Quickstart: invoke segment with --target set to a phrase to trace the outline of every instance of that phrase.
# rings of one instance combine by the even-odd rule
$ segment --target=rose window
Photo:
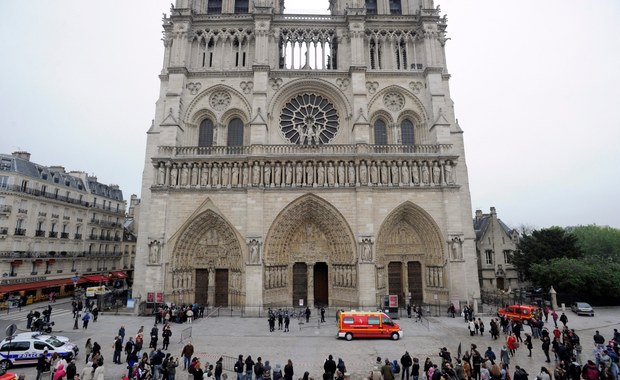
[[[230,94],[225,91],[216,91],[211,95],[210,100],[211,107],[215,109],[220,111],[225,109],[229,106],[231,101],[231,97]]]
[[[339,115],[333,105],[326,99],[321,96],[312,94],[297,95],[287,103],[281,111],[280,122],[281,131],[284,136],[289,142],[300,145],[325,144],[329,143],[335,136],[338,130]]]
[[[404,97],[400,94],[395,92],[390,92],[385,95],[383,99],[384,104],[389,110],[393,111],[397,111],[401,110],[404,106],[405,101]]]

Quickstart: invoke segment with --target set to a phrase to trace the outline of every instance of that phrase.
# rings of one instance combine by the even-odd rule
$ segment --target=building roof
[[[0,171],[7,171],[17,173],[28,177],[35,178],[41,181],[45,181],[51,184],[63,185],[76,190],[84,190],[85,188],[83,181],[79,178],[64,172],[64,168],[60,167],[48,167],[34,163],[25,158],[13,155],[0,154]]]
[[[494,214],[478,214],[478,212],[473,220],[474,229],[476,236],[477,241],[481,239],[484,235],[490,224],[491,224],[492,218]],[[508,237],[511,237],[513,229],[507,226],[501,219],[497,218],[497,222],[498,222],[501,228]]]

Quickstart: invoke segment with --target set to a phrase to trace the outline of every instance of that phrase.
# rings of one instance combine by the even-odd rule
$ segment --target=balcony
[[[26,229],[20,228],[16,228],[15,231],[14,235],[19,236],[25,236],[26,232]]]
[[[89,240],[98,240],[98,236],[94,234],[90,234],[92,235],[89,235]]]
[[[2,227],[4,228],[0,228],[0,235],[8,235],[8,228],[6,227]]]
[[[12,208],[12,206],[8,205],[0,205],[0,214],[7,214],[11,212]]]
[[[65,232],[62,232],[60,238],[63,239],[68,239],[69,237],[69,233]]]
[[[77,240],[81,240],[82,238],[82,234],[77,233],[75,234],[74,235],[74,239]]]
[[[35,237],[45,237],[45,232],[47,231],[41,230],[36,230],[35,233]]]
[[[52,238],[57,238],[58,234],[58,232],[52,231],[49,232],[49,237]]]
[[[27,214],[28,210],[26,209],[18,209],[18,214]]]

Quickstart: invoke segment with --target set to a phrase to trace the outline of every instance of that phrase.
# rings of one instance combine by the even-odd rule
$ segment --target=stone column
[[[313,269],[314,265],[313,263],[307,263],[307,306],[311,308],[313,307],[314,303],[314,273]]]

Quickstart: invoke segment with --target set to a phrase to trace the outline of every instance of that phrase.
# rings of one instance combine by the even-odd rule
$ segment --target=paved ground
[[[296,320],[292,320],[289,334],[279,331],[269,333],[266,318],[217,317],[197,320],[191,325],[192,333],[191,339],[202,362],[214,362],[221,354],[235,357],[239,354],[250,355],[255,359],[260,356],[265,360],[284,366],[289,358],[294,362],[295,378],[301,377],[306,370],[316,379],[321,379],[323,362],[330,353],[336,359],[342,356],[353,379],[359,379],[368,374],[378,356],[383,358],[400,359],[405,350],[422,362],[427,357],[439,362],[438,352],[441,347],[447,347],[454,355],[460,342],[464,350],[472,343],[476,343],[482,354],[489,345],[498,355],[503,341],[494,341],[487,335],[470,337],[465,323],[461,318],[437,317],[429,318],[428,323],[416,323],[412,318],[398,320],[404,332],[404,338],[398,341],[382,340],[354,340],[350,342],[336,338],[336,328],[335,317],[331,316],[321,325],[315,317],[307,324],[300,325]],[[60,303],[54,306],[53,319],[56,323],[55,334],[70,337],[81,349],[78,366],[80,372],[84,363],[83,347],[88,336],[99,343],[106,361],[106,379],[120,379],[127,366],[113,364],[111,360],[113,339],[121,325],[125,325],[128,335],[134,335],[142,324],[148,334],[155,320],[150,317],[136,317],[103,312],[97,323],[91,323],[88,330],[73,330],[73,321],[67,304]],[[620,308],[597,308],[595,317],[579,317],[568,311],[569,327],[576,329],[584,346],[583,361],[591,357],[592,336],[597,329],[607,338],[611,337],[614,328],[620,328]],[[534,341],[533,358],[528,358],[525,347],[519,350],[511,363],[512,370],[515,364],[522,366],[532,375],[537,374],[541,365],[545,364],[539,341]],[[19,328],[25,328],[25,316],[30,308],[43,306],[38,304],[22,310],[0,315],[0,329],[11,323],[17,323]],[[179,356],[185,342],[178,341],[183,330],[191,326],[174,324],[169,353]],[[18,374],[24,373],[27,379],[34,379],[37,374],[33,366],[13,369]],[[488,330],[489,316],[481,316]],[[182,372],[176,377],[185,380],[185,376]],[[144,345],[148,345],[147,337]]]

